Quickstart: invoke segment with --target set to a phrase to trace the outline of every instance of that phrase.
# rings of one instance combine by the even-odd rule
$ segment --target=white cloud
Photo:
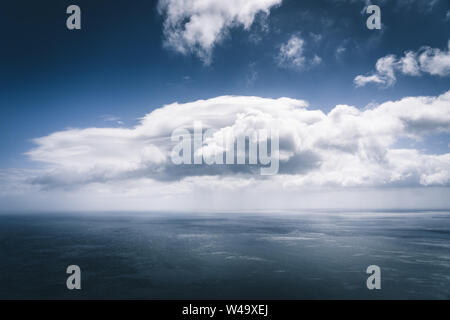
[[[305,101],[285,98],[273,99],[254,97],[227,96],[181,104],[175,103],[156,110],[144,117],[139,125],[133,128],[102,128],[72,129],[55,133],[35,140],[37,147],[27,153],[31,160],[45,164],[44,168],[31,180],[36,184],[49,187],[95,183],[106,183],[117,180],[131,180],[144,177],[161,181],[176,181],[192,176],[253,176],[252,171],[229,169],[205,165],[195,169],[183,166],[176,166],[171,163],[170,154],[174,144],[168,139],[176,128],[192,128],[195,121],[202,121],[204,128],[216,128],[219,133],[205,143],[204,150],[213,149],[220,134],[231,132],[234,136],[244,135],[252,130],[264,128],[278,129],[280,136],[280,175],[289,176],[284,180],[297,185],[378,186],[400,183],[423,185],[436,184],[449,184],[450,154],[438,155],[423,154],[420,150],[395,148],[395,143],[402,138],[419,139],[439,132],[450,132],[450,91],[438,97],[412,97],[393,102],[387,102],[373,108],[363,111],[351,106],[339,105],[327,114],[319,110],[309,110]]]
[[[122,118],[112,115],[102,115],[101,118],[106,122],[112,122],[117,124],[118,125],[124,125],[124,122],[120,119]]]
[[[53,133],[35,140],[37,146],[27,153],[31,160],[41,165],[34,170],[13,170],[1,172],[0,201],[19,199],[21,194],[28,199],[38,199],[43,206],[48,202],[64,206],[65,199],[88,209],[109,208],[108,204],[115,203],[114,209],[134,208],[151,204],[159,208],[196,207],[200,201],[203,207],[227,208],[230,203],[239,203],[239,208],[255,205],[269,207],[269,201],[276,209],[278,205],[301,206],[298,192],[305,194],[303,199],[316,199],[315,194],[348,190],[352,195],[368,188],[380,191],[415,187],[448,187],[450,183],[450,153],[430,154],[420,149],[400,147],[398,143],[403,139],[417,141],[442,132],[450,133],[450,91],[436,97],[410,97],[361,110],[347,105],[338,105],[326,114],[319,110],[310,109],[305,101],[286,98],[274,99],[255,97],[227,96],[181,104],[174,103],[155,110],[144,117],[138,125],[132,128],[101,128],[71,129]],[[246,166],[175,166],[169,158],[174,143],[169,140],[173,130],[182,127],[192,130],[195,121],[201,121],[205,128],[214,128],[223,134],[230,132],[235,136],[245,134],[250,130],[269,128],[278,130],[280,135],[280,170],[277,176],[263,177]],[[219,135],[205,142],[205,151],[213,151]],[[339,204],[341,196],[331,197]],[[268,195],[267,199],[261,200],[260,194]]]
[[[376,72],[367,76],[363,75],[359,75],[355,77],[354,82],[357,87],[363,86],[369,83],[374,83],[388,87],[394,85],[396,81],[396,72],[411,76],[418,76],[424,73],[442,77],[450,75],[450,39],[447,45],[448,46],[446,50],[440,50],[439,48],[423,47],[416,52],[410,51],[405,52],[404,56],[398,59],[393,55],[388,55],[379,59],[376,64]]]
[[[364,86],[369,83],[385,84],[385,81],[381,76],[377,75],[373,75],[367,76],[357,75],[354,80],[354,84],[358,87]]]
[[[346,52],[346,48],[343,46],[339,46],[336,50],[335,55],[337,59],[338,57],[338,59]]]
[[[401,58],[399,62],[400,66],[400,70],[403,74],[408,75],[415,76],[420,75],[420,67],[417,60],[416,54],[410,51],[405,53],[404,57]]]
[[[315,55],[310,59],[305,56],[305,40],[300,37],[296,35],[292,35],[287,42],[282,44],[279,52],[277,58],[278,64],[282,67],[298,69],[299,70],[307,68],[320,64],[322,60],[319,56]]]
[[[305,62],[304,51],[304,40],[296,36],[292,36],[287,43],[282,44],[279,54],[279,63],[282,65],[287,65],[291,64],[297,67],[303,67]]]
[[[439,49],[427,47],[423,48],[418,58],[420,66],[422,71],[428,73],[432,75],[445,76],[450,75],[450,39],[448,42],[447,51],[442,51]]]
[[[261,13],[268,15],[273,7],[281,4],[281,0],[229,0],[225,1],[203,0],[160,0],[158,6],[160,14],[164,15],[164,25],[165,45],[180,53],[184,54],[193,53],[197,55],[207,64],[211,63],[211,57],[214,46],[222,40],[230,28],[241,26],[245,29],[249,30],[254,21],[256,16]]]
[[[379,59],[376,64],[376,70],[377,70],[376,74],[365,76],[360,75],[355,78],[354,82],[356,86],[363,86],[368,83],[372,82],[389,86],[393,85],[395,83],[396,79],[394,71],[396,60],[395,56],[389,55]]]
[[[311,38],[314,42],[320,42],[322,40],[323,36],[321,34],[317,34],[310,32],[309,34]]]
[[[322,62],[322,58],[318,57],[320,56],[315,55],[314,56],[311,62],[312,66],[314,66],[320,64]]]

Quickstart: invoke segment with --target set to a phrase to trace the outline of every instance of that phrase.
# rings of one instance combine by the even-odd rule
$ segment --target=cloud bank
[[[199,0],[160,0],[158,6],[159,13],[164,16],[164,27],[165,45],[170,48],[182,54],[193,53],[200,57],[206,65],[211,63],[212,53],[214,46],[222,41],[230,29],[236,27],[242,27],[246,30],[249,30],[255,19],[258,14],[263,14],[268,15],[273,7],[281,4],[281,0],[229,0],[225,1]]]
[[[405,52],[403,56],[398,58],[394,55],[388,55],[379,59],[375,65],[376,72],[368,75],[359,75],[354,78],[354,83],[357,87],[361,87],[367,84],[372,83],[387,87],[394,85],[397,79],[396,74],[398,73],[409,76],[419,76],[423,74],[428,74],[434,76],[446,77],[450,75],[450,41],[449,39],[446,50],[440,50],[439,48],[423,47],[416,52],[412,51]]]
[[[1,170],[0,199],[4,207],[14,199],[21,209],[29,203],[38,206],[65,207],[69,202],[78,209],[148,209],[149,205],[159,209],[214,208],[228,208],[237,203],[234,209],[267,208],[301,207],[306,205],[334,207],[349,203],[360,208],[373,200],[375,208],[392,203],[401,198],[406,204],[420,206],[414,201],[433,206],[446,201],[442,194],[447,192],[450,181],[450,153],[433,154],[414,147],[414,143],[450,132],[450,91],[435,97],[407,97],[397,101],[389,101],[374,107],[362,109],[346,105],[338,105],[328,113],[311,109],[306,101],[287,98],[274,99],[244,96],[224,96],[187,103],[173,103],[157,109],[143,117],[139,124],[131,128],[92,128],[63,130],[34,140],[36,147],[26,153],[30,160],[40,166],[34,169]],[[179,128],[192,130],[196,121],[202,123],[204,128],[215,128],[217,134],[204,141],[202,148],[208,152],[223,152],[216,148],[221,135],[229,134],[238,137],[258,129],[274,129],[279,131],[280,159],[279,175],[262,176],[249,165],[173,165],[170,156],[174,143],[170,138],[173,131]],[[355,200],[365,194],[365,200],[359,203]]]
[[[436,97],[410,97],[397,101],[390,101],[369,109],[361,110],[353,106],[339,105],[326,114],[319,110],[311,110],[305,101],[286,98],[274,99],[240,96],[225,96],[182,104],[174,103],[158,109],[145,116],[135,128],[100,128],[72,129],[58,132],[33,140],[38,145],[27,153],[31,160],[44,164],[40,173],[30,181],[35,184],[51,188],[145,178],[169,183],[190,177],[207,176],[214,177],[219,181],[224,177],[262,179],[245,165],[216,166],[200,165],[193,166],[173,165],[170,155],[175,143],[169,139],[174,130],[184,128],[192,131],[195,122],[201,122],[204,128],[214,128],[217,134],[205,140],[202,149],[205,153],[217,152],[220,139],[222,135],[247,136],[256,129],[270,129],[279,131],[280,149],[280,174],[286,183],[301,186],[320,186],[327,185],[343,187],[352,186],[421,185],[448,185],[450,181],[450,154],[426,154],[422,150],[398,147],[398,142],[402,139],[417,141],[436,134],[450,133],[450,91]]]

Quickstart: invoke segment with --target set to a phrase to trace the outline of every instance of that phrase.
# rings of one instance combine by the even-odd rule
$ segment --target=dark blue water
[[[174,214],[113,214],[6,215],[0,216],[0,299],[107,299],[341,299],[450,299],[450,212],[352,213],[316,213],[308,214],[209,214],[178,215]],[[73,264],[80,265],[82,272],[82,290],[69,291],[66,287],[66,267]],[[370,265],[378,265],[381,269],[381,290],[367,290],[365,269]]]

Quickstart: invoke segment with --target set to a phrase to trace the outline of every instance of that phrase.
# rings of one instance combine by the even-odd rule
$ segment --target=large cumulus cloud
[[[286,98],[275,99],[239,96],[225,96],[182,104],[174,103],[155,110],[147,115],[134,128],[99,128],[73,129],[57,132],[34,140],[37,146],[27,153],[31,160],[42,164],[41,168],[28,177],[28,182],[46,188],[64,188],[94,184],[127,183],[144,179],[167,187],[203,178],[220,183],[226,179],[227,183],[234,182],[274,183],[283,186],[315,187],[320,186],[349,187],[367,186],[372,187],[395,186],[447,186],[450,182],[450,153],[430,154],[418,148],[401,146],[405,139],[419,142],[434,135],[450,133],[450,91],[436,97],[410,97],[395,101],[389,101],[375,107],[360,109],[352,106],[338,105],[327,114],[319,110],[310,109],[305,101]],[[205,151],[215,150],[216,139],[222,133],[231,134],[235,137],[248,134],[251,130],[264,129],[276,130],[279,134],[280,155],[280,168],[278,176],[263,177],[249,165],[173,165],[170,155],[175,143],[169,138],[175,129],[182,128],[192,131],[195,122],[201,122],[204,128],[214,128],[219,134],[205,141],[203,147]]]

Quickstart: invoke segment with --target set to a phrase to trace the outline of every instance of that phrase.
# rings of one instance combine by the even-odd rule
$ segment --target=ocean
[[[146,213],[114,213],[6,214],[0,215],[0,299],[426,299],[450,299],[450,212],[381,212],[249,213]],[[81,269],[81,290],[68,290],[66,268],[70,265],[78,265]],[[381,290],[369,290],[365,284],[369,275],[365,272],[369,265],[379,266],[381,271]]]

